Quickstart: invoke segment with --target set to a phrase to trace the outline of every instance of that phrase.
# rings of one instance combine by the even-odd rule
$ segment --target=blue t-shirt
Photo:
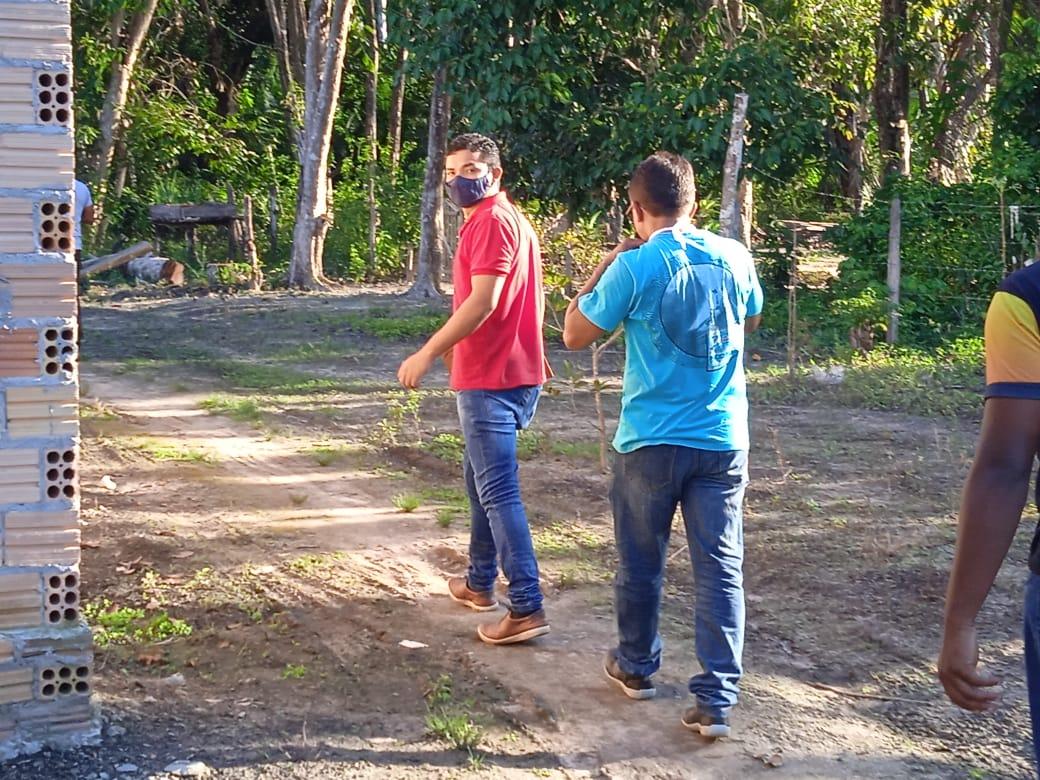
[[[579,309],[590,322],[608,333],[623,323],[625,328],[626,356],[621,415],[613,446],[622,453],[653,445],[668,444],[717,451],[749,448],[748,413],[743,357],[745,318],[762,313],[763,295],[751,255],[741,243],[686,224],[658,231],[640,248],[621,253],[609,267],[593,291],[579,300]]]

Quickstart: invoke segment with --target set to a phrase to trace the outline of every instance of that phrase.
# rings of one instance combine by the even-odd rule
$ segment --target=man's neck
[[[648,217],[646,224],[648,238],[658,232],[678,226],[684,227],[690,224],[690,217],[683,216],[679,217],[673,216],[661,216],[657,217]]]
[[[485,197],[475,203],[471,206],[462,209],[464,220],[468,220],[475,211],[485,202],[489,199],[495,198],[501,190],[499,186],[496,185]]]

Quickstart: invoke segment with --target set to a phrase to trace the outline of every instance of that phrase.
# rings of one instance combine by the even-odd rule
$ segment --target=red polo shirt
[[[451,387],[456,390],[497,390],[539,385],[546,381],[546,365],[542,332],[544,303],[540,247],[534,228],[502,192],[481,201],[461,227],[453,267],[455,310],[472,292],[472,276],[487,275],[505,277],[506,281],[496,309],[478,329],[458,343],[454,348]]]

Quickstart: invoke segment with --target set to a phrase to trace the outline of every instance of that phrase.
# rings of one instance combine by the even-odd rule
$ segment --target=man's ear
[[[491,170],[493,177],[493,181],[496,182],[501,183],[502,177],[504,172],[502,167],[498,166],[493,166]]]
[[[633,225],[638,222],[643,222],[646,218],[646,211],[638,201],[632,200],[630,208],[632,217]]]
[[[697,214],[699,207],[699,203],[695,200],[689,212],[689,217],[692,221]]]

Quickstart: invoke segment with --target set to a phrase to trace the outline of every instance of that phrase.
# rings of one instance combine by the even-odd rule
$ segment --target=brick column
[[[70,5],[52,0],[0,0],[0,759],[48,746],[77,744],[98,737],[98,722],[92,706],[92,636],[80,614],[80,582],[78,382],[75,324],[76,282],[72,240],[74,152],[73,138]]]

